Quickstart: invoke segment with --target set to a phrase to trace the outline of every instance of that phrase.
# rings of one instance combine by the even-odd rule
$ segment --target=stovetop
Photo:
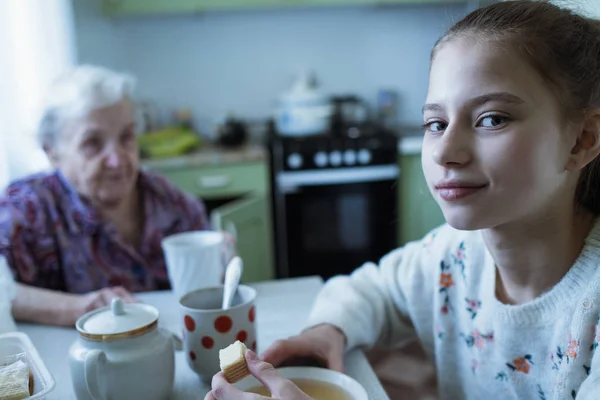
[[[300,138],[271,135],[269,145],[275,168],[282,171],[315,170],[364,167],[374,165],[382,165],[393,164],[397,162],[397,137],[391,132],[380,129],[369,134],[356,137],[340,137],[339,135],[325,134],[309,136]]]

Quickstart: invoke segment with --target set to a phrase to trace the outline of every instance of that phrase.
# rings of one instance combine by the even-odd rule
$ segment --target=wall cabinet
[[[397,5],[439,4],[462,3],[467,4],[467,0],[103,0],[103,7],[105,14],[115,16],[139,16],[157,14],[190,14],[209,11],[255,9],[266,8],[310,7],[323,6],[351,6],[355,5],[374,6]]]

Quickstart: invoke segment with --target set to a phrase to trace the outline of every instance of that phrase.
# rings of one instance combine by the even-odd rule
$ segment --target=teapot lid
[[[120,299],[117,298],[112,300],[111,306],[93,311],[81,317],[76,323],[76,327],[80,334],[85,337],[91,339],[113,339],[132,336],[143,333],[153,328],[157,325],[159,315],[158,310],[151,306],[143,304],[126,304]]]

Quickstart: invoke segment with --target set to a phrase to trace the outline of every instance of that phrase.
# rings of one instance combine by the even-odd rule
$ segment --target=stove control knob
[[[337,151],[334,151],[330,153],[329,157],[329,161],[332,166],[336,167],[341,165],[342,161],[342,156],[341,152]]]
[[[372,155],[370,151],[366,149],[362,149],[358,151],[358,160],[360,164],[369,164],[372,160]]]
[[[303,159],[301,155],[297,153],[293,153],[288,156],[287,161],[288,166],[292,169],[297,169],[302,167],[303,163]]]
[[[344,153],[344,163],[347,165],[355,165],[357,156],[355,151],[353,150],[346,150]]]
[[[324,152],[317,152],[314,157],[314,162],[317,167],[321,167],[321,168],[326,166],[328,162],[328,158],[326,153]]]

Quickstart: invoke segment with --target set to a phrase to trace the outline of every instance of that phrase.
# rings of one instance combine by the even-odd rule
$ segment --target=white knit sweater
[[[495,298],[495,265],[479,232],[458,231],[448,226],[441,227],[419,242],[414,242],[385,256],[379,266],[367,263],[348,277],[337,277],[328,282],[318,297],[309,321],[309,326],[325,323],[335,324],[347,335],[348,348],[369,347],[375,344],[393,346],[416,335],[437,367],[440,398],[446,400],[474,399],[600,400],[600,351],[596,351],[600,339],[600,223],[597,223],[588,237],[583,250],[573,266],[557,285],[534,301],[521,305],[504,305]]]

